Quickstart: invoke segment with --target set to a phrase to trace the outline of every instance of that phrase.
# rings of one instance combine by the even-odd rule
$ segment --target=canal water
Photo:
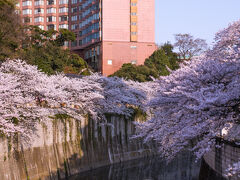
[[[179,155],[172,161],[168,163],[159,157],[146,158],[135,160],[128,161],[120,164],[116,164],[109,166],[103,167],[93,170],[85,172],[69,178],[71,180],[198,180],[199,178],[200,166],[201,162],[195,162],[195,159],[192,154],[187,152],[188,153],[182,153]]]

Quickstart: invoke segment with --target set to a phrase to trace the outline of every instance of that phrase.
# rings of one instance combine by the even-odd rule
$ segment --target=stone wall
[[[210,151],[204,156],[204,160],[209,167],[210,168],[216,173],[216,176],[226,179],[235,180],[239,180],[239,177],[236,176],[232,177],[227,177],[225,176],[228,166],[240,160],[240,146],[234,144],[226,141],[220,141],[217,143],[223,147],[221,148],[215,148]]]
[[[108,123],[106,124],[94,121],[88,118],[82,121],[66,118],[63,116],[50,120],[47,125],[39,123],[37,126],[35,133],[29,140],[24,141],[19,137],[10,138],[0,137],[0,168],[1,180],[24,180],[29,179],[33,180],[56,179],[63,179],[71,175],[91,169],[119,162],[142,157],[146,157],[155,154],[153,145],[147,146],[136,140],[130,140],[130,137],[135,131],[133,120],[117,116],[108,116]]]

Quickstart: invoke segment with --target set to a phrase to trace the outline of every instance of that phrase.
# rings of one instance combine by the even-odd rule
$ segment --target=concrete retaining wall
[[[227,142],[219,142],[221,141],[217,142],[223,147],[221,149],[217,148],[213,149],[204,156],[204,159],[207,164],[210,168],[216,172],[216,174],[226,179],[235,180],[239,180],[239,177],[236,176],[232,177],[227,177],[225,176],[226,172],[226,170],[230,164],[232,164],[240,160],[240,146],[234,145],[233,143]]]
[[[0,170],[1,180],[24,180],[29,179],[33,180],[56,179],[63,179],[68,176],[94,168],[114,163],[147,156],[155,154],[153,145],[145,146],[140,142],[136,141],[130,141],[129,137],[133,134],[135,130],[132,119],[125,119],[124,117],[114,116],[108,116],[108,124],[102,124],[87,118],[83,121],[79,121],[71,119],[65,119],[61,117],[58,119],[49,120],[48,125],[39,123],[36,129],[36,134],[27,141],[27,143],[22,141],[19,137],[8,139],[4,137],[0,137]]]

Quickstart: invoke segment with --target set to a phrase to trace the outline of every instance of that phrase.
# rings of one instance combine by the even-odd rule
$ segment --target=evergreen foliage
[[[26,60],[26,62],[33,65],[37,65],[39,69],[48,74],[54,74],[55,72],[76,73],[80,73],[85,70],[84,74],[89,74],[87,68],[88,68],[87,64],[81,57],[76,54],[72,54],[68,49],[63,49],[62,46],[65,41],[70,41],[75,39],[74,33],[71,32],[65,29],[61,29],[59,32],[52,30],[45,31],[38,28],[39,27],[31,26],[28,28],[30,32],[28,36],[23,44],[23,48],[18,53],[18,58]],[[56,38],[53,37],[56,36]]]
[[[141,66],[134,65],[130,63],[126,63],[128,64],[123,64],[120,70],[119,70],[112,75],[109,76],[117,76],[128,80],[132,80],[140,82],[151,81],[151,76],[156,78],[157,77],[157,73],[153,70],[144,65],[139,65]]]
[[[15,2],[12,0],[0,0],[0,62],[2,62],[9,58],[15,58],[24,59],[28,63],[33,65],[37,65],[39,69],[48,74],[53,74],[57,72],[72,73],[78,74],[89,75],[88,67],[86,62],[82,58],[76,54],[71,53],[68,49],[64,49],[63,46],[65,41],[74,41],[75,37],[74,33],[66,29],[60,29],[59,31],[51,30],[46,31],[42,30],[36,26],[25,26],[21,24],[21,19],[16,12],[15,7]]]

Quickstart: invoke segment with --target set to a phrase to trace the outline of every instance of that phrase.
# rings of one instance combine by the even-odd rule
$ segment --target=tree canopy
[[[227,140],[233,140],[240,143],[240,135],[238,129],[231,128],[235,125],[239,127],[240,111],[240,60],[240,34],[239,30],[240,26],[240,21],[232,24],[227,28],[216,34],[216,42],[212,49],[202,55],[187,62],[179,69],[173,72],[168,76],[162,77],[157,83],[155,87],[155,91],[149,103],[149,107],[153,115],[150,120],[143,124],[139,124],[139,136],[143,138],[146,142],[153,141],[158,142],[160,153],[170,159],[183,149],[187,149],[194,150],[199,158],[215,146],[216,137],[219,136]],[[234,168],[230,169],[229,175],[233,174],[240,173],[240,167],[236,168],[239,163],[233,164]],[[220,133],[223,129],[227,130],[228,134],[224,136]]]
[[[31,26],[27,28],[30,33],[29,33],[25,39],[23,43],[23,47],[17,53],[16,57],[23,59],[28,63],[33,65],[37,65],[42,71],[49,74],[53,74],[57,72],[74,73],[80,73],[84,72],[84,74],[89,74],[87,64],[81,57],[76,54],[72,54],[68,49],[63,49],[62,46],[65,41],[70,41],[75,39],[75,34],[65,29],[60,29],[59,32],[52,30],[45,31],[35,26]]]
[[[37,66],[32,66],[21,60],[6,60],[0,67],[0,134],[3,134],[7,136],[12,136],[16,133],[24,137],[28,137],[34,129],[35,125],[40,121],[45,124],[49,118],[57,114],[66,114],[79,120],[84,119],[86,114],[95,120],[105,120],[105,113],[112,113],[127,116],[127,117],[131,116],[134,112],[133,108],[129,108],[129,106],[142,108],[143,110],[146,98],[145,88],[138,83],[131,81],[125,81],[116,77],[109,78],[101,76],[97,74],[80,78],[68,78],[62,74],[52,75],[48,75],[38,70]]]
[[[73,73],[89,75],[89,72],[87,64],[81,57],[76,54],[71,53],[68,49],[62,47],[64,44],[64,42],[71,41],[75,40],[75,34],[66,29],[60,29],[59,31],[51,30],[46,31],[42,30],[36,26],[27,26],[22,24],[19,16],[15,10],[15,5],[14,1],[8,0],[0,0],[0,61],[2,62],[9,58],[17,58],[24,59],[28,63],[33,65],[37,65],[39,69],[46,73],[51,74],[58,72]]]

